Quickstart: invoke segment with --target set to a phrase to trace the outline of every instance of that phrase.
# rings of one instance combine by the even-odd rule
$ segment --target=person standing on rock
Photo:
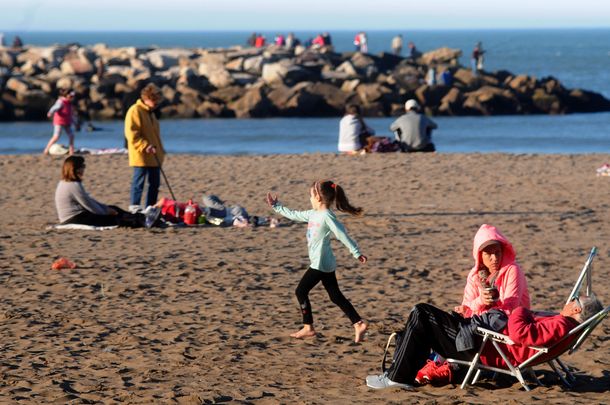
[[[402,52],[403,43],[403,39],[401,34],[397,34],[392,40],[391,45],[394,55],[400,56]]]
[[[164,161],[165,151],[161,140],[159,123],[154,111],[162,101],[162,95],[160,89],[152,83],[148,83],[142,90],[139,99],[128,110],[125,119],[125,134],[129,158],[129,165],[134,168],[130,195],[131,203],[129,211],[136,211],[140,208],[140,204],[146,178],[148,180],[148,188],[146,200],[146,206],[154,205],[157,201],[160,182],[160,166]]]
[[[478,41],[473,50],[471,60],[471,64],[472,72],[474,76],[478,76],[479,71],[483,70],[484,66],[484,56],[483,56],[485,52],[482,48],[482,43]]]
[[[65,131],[69,138],[69,153],[70,155],[74,154],[74,134],[71,127],[73,126],[75,111],[72,105],[72,101],[75,95],[74,91],[65,88],[58,91],[60,96],[58,99],[48,112],[46,117],[53,118],[53,134],[43,152],[45,155],[49,154],[50,148],[59,140],[62,130]]]
[[[410,99],[405,104],[406,113],[397,119],[391,124],[390,129],[395,135],[396,140],[399,144],[402,152],[435,152],[435,146],[431,140],[431,134],[432,130],[437,128],[437,124],[419,112],[419,105],[416,100]]]

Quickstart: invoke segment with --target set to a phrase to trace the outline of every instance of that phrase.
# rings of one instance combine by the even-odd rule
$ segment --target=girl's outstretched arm
[[[277,195],[273,195],[268,192],[266,200],[268,204],[272,207],[275,212],[293,221],[298,222],[308,222],[311,215],[314,211],[313,210],[303,211],[298,211],[292,210],[283,206],[278,200]]]

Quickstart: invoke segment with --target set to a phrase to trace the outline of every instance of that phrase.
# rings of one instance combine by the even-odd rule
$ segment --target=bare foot
[[[310,337],[314,337],[316,334],[315,330],[314,330],[313,326],[309,325],[305,325],[302,329],[297,332],[290,334],[290,336],[294,338],[301,339]]]
[[[355,330],[355,340],[353,340],[357,343],[361,342],[363,338],[368,327],[368,325],[365,321],[361,320],[353,325]]]

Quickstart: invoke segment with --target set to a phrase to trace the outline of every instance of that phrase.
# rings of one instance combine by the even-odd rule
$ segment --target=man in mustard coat
[[[146,206],[154,205],[157,201],[160,178],[160,166],[163,162],[165,152],[160,136],[159,123],[154,113],[154,109],[159,105],[162,100],[161,90],[155,85],[150,83],[141,90],[140,99],[128,109],[125,119],[125,135],[127,142],[129,158],[129,165],[134,168],[130,195],[131,201],[130,210],[135,210],[139,208],[146,178],[148,179],[148,189],[146,199]]]

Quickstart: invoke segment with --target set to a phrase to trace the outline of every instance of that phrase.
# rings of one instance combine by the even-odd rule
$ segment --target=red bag
[[[187,205],[192,205],[195,209],[195,222],[192,223],[197,223],[196,219],[202,215],[202,211],[196,203],[193,203],[191,199],[186,203],[182,203],[166,198],[162,200],[161,212],[165,220],[175,223],[183,222],[185,219],[184,215]]]

